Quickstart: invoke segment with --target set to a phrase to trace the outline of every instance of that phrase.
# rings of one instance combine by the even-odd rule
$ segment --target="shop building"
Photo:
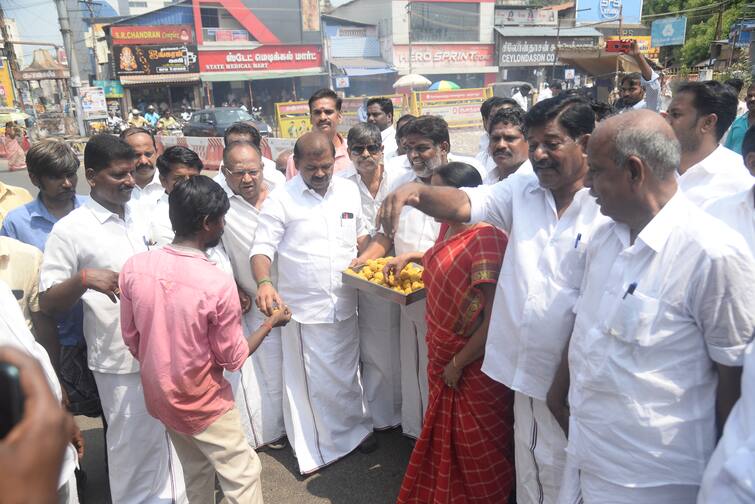
[[[327,85],[327,73],[324,68],[319,4],[318,0],[192,0],[199,53],[199,68],[204,102],[216,106],[240,104],[262,107],[265,115],[273,115],[273,103],[306,97],[317,89]]]
[[[382,58],[394,67],[399,75],[418,73],[433,81],[450,80],[465,88],[479,88],[496,81],[498,72],[495,51],[493,23],[495,0],[418,0],[353,0],[331,11],[328,15],[344,19],[369,24],[377,24]]]
[[[184,106],[194,109],[202,107],[202,98],[198,60],[197,39],[194,29],[193,9],[189,0],[144,14],[123,19],[106,27],[112,71],[123,87],[125,112],[135,107],[144,110],[148,104],[154,104],[161,110],[170,109],[178,113]]]

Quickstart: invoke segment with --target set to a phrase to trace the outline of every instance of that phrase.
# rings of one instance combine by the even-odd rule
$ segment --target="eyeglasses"
[[[372,144],[370,145],[356,145],[350,148],[350,152],[354,155],[361,155],[366,148],[369,154],[375,154],[380,152],[382,145]]]
[[[251,175],[249,176],[254,177],[259,176],[260,170],[256,169],[252,170],[238,170],[232,171],[225,167],[224,168],[227,174],[232,177],[241,179],[247,175]]]

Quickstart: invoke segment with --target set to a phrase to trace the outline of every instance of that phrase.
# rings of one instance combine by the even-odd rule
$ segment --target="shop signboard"
[[[552,65],[556,57],[556,37],[521,37],[515,38],[503,37],[500,42],[499,55],[499,63],[501,67],[525,67],[547,65]],[[597,37],[562,37],[558,40],[560,49],[587,48],[596,48]]]
[[[494,44],[445,44],[441,45],[411,44],[411,64],[419,69],[426,68],[436,69],[451,68],[477,68],[495,65]],[[393,64],[398,66],[407,67],[409,63],[410,49],[408,45],[393,45]]]
[[[12,83],[9,66],[6,58],[0,58],[0,106],[7,108],[13,107],[14,102],[16,98],[14,87]]]
[[[103,88],[105,93],[105,97],[109,99],[116,98],[122,98],[124,95],[124,89],[122,85],[119,81],[115,80],[94,80],[93,83],[94,86]]]
[[[414,92],[413,97],[415,113],[419,115],[438,115],[445,118],[450,128],[473,127],[482,127],[481,119],[479,111],[481,105],[489,96],[489,90],[481,88],[463,89],[451,91],[430,91]]]
[[[634,36],[630,39],[637,41],[641,54],[642,54],[649,58],[656,59],[658,58],[660,49],[652,46],[652,41],[651,36]],[[605,42],[622,40],[626,40],[626,37],[610,36],[604,37]]]
[[[88,121],[92,120],[103,119],[108,118],[106,96],[103,88],[99,87],[81,87],[80,90],[82,113],[83,119]]]
[[[282,46],[270,45],[251,49],[213,50],[201,51],[199,55],[199,68],[202,73],[246,72],[255,71],[276,71],[297,70],[313,68],[320,68],[322,64],[322,56],[321,47],[316,45],[302,45]]]
[[[614,21],[618,24],[620,20],[624,24],[640,24],[643,2],[643,0],[577,0],[576,5],[576,23],[583,23]]]
[[[683,45],[685,40],[687,16],[674,17],[659,19],[652,22],[651,29],[651,45],[655,48],[665,46]]]
[[[544,26],[556,26],[557,22],[557,11],[549,9],[549,10],[533,8],[496,8],[494,17],[496,26],[516,25],[521,26],[533,25]]]
[[[114,56],[118,76],[129,75],[158,75],[192,73],[196,73],[200,70],[197,61],[197,45],[162,46],[154,45],[141,46],[137,45],[131,46],[113,46]]]
[[[172,25],[150,26],[126,26],[114,25],[109,29],[113,45],[170,45],[193,44],[194,38],[191,25]]]

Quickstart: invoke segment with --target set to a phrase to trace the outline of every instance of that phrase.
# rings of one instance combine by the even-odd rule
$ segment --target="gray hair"
[[[374,124],[368,123],[358,123],[349,130],[347,136],[347,146],[362,145],[382,145],[382,138],[380,128]]]
[[[630,156],[635,156],[644,161],[657,178],[664,180],[676,171],[680,163],[681,146],[676,137],[669,137],[652,128],[644,128],[639,125],[630,125],[619,130],[615,138],[615,147],[614,162],[619,166],[623,166]]]

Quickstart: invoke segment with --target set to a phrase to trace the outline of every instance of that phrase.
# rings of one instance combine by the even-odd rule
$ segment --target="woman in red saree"
[[[513,394],[508,388],[482,373],[481,366],[495,288],[507,241],[506,234],[488,224],[468,225],[443,223],[436,244],[423,255],[423,278],[427,291],[427,339],[429,355],[428,375],[430,396],[421,434],[415,445],[398,499],[398,504],[428,504],[507,503],[514,486],[513,421]],[[461,163],[451,163],[438,169],[432,180],[433,185],[474,186],[482,184],[479,174],[472,166]],[[415,257],[397,257],[395,267],[401,267]]]

